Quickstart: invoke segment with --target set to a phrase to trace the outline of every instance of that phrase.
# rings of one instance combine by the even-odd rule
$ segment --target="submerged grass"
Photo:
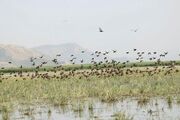
[[[111,117],[114,117],[114,120],[133,120],[133,118],[128,117],[124,114],[126,113],[120,112],[119,112],[115,114]]]
[[[2,109],[2,119],[5,120],[9,120],[9,113],[7,108],[3,106]]]

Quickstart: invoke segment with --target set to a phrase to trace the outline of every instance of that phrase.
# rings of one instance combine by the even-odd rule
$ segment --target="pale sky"
[[[0,0],[0,44],[14,44],[28,47],[32,47],[41,45],[69,43],[70,42],[77,43],[85,48],[102,50],[107,49],[113,49],[124,50],[133,48],[146,49],[150,50],[152,49],[167,50],[174,52],[180,51],[180,0]],[[98,32],[98,27],[100,27],[105,31],[102,33]],[[139,29],[136,33],[131,31],[131,29]]]

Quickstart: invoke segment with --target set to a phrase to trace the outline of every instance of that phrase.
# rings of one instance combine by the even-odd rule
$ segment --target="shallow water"
[[[121,112],[126,114],[126,116],[131,117],[135,120],[180,120],[180,105],[176,104],[176,101],[173,101],[172,104],[168,104],[166,100],[158,98],[151,99],[145,104],[140,104],[137,99],[128,98],[115,103],[103,103],[100,101],[96,99],[91,99],[81,102],[83,101],[74,101],[70,104],[65,106],[60,106],[38,105],[19,105],[14,108],[12,112],[8,114],[9,119],[12,120],[75,120],[73,119],[80,120],[85,120],[89,119],[96,120],[111,120],[115,119],[114,114]],[[1,120],[3,115],[6,114],[1,111],[0,116]]]

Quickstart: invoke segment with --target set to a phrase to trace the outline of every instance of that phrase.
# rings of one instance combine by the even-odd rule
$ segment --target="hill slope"
[[[56,58],[57,53],[58,54],[61,54],[60,61],[64,61],[65,63],[69,63],[69,60],[73,58],[69,55],[73,55],[72,54],[77,58],[76,60],[77,64],[80,60],[80,59],[84,59],[85,62],[89,62],[91,58],[90,54],[92,53],[92,52],[82,47],[75,43],[66,43],[68,44],[52,45],[46,45],[33,48],[35,50],[46,56],[48,56],[52,58]],[[85,51],[85,53],[81,53],[81,51]]]
[[[40,56],[41,54],[37,52],[32,50],[32,49],[25,48],[20,46],[12,45],[6,45],[0,44],[0,65],[3,66],[15,66],[21,64],[21,63],[26,64],[28,64],[24,61],[29,61],[30,56],[31,57]],[[12,65],[9,65],[8,62],[11,61],[12,63]]]

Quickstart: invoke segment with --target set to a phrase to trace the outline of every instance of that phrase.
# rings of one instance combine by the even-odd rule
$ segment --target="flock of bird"
[[[132,60],[127,60],[122,62],[111,59],[111,54],[117,54],[120,52],[116,50],[106,51],[95,51],[90,54],[91,58],[91,59],[90,63],[89,63],[86,68],[85,60],[79,58],[73,54],[69,55],[70,59],[70,61],[69,59],[70,64],[79,64],[80,68],[76,69],[74,68],[67,70],[65,69],[64,65],[59,63],[59,59],[61,59],[62,55],[63,54],[58,54],[51,60],[49,60],[54,63],[54,65],[53,69],[48,69],[45,67],[48,63],[49,61],[45,61],[43,58],[46,56],[32,57],[30,58],[30,62],[33,68],[34,68],[34,72],[30,72],[22,70],[23,66],[21,64],[20,68],[21,70],[17,72],[10,72],[8,77],[2,72],[0,76],[1,79],[7,79],[11,77],[20,77],[24,79],[28,77],[32,79],[38,78],[49,79],[49,80],[54,78],[61,79],[69,78],[77,76],[80,79],[84,78],[88,78],[92,76],[103,77],[111,77],[117,75],[117,76],[132,75],[140,75],[144,76],[147,75],[151,76],[159,74],[169,75],[170,74],[179,72],[176,61],[171,61],[167,63],[162,61],[162,59],[166,57],[168,54],[168,52],[159,53],[157,52],[148,52],[138,51],[137,49],[133,49],[130,51],[126,51],[124,54],[128,55],[133,54],[137,57],[135,57],[135,62],[130,61]],[[152,61],[153,65],[154,66],[144,66],[140,68],[138,64],[143,62],[145,58],[145,56],[148,56],[149,61]],[[80,51],[81,53],[79,54],[84,54],[87,52],[85,51]],[[10,61],[7,63],[11,64],[14,62]],[[77,59],[79,60],[79,63],[76,63]],[[39,63],[37,63],[37,61],[41,61],[39,60],[43,60]],[[97,60],[98,57],[101,60]],[[2,68],[0,69],[4,69],[6,68]]]
[[[61,59],[62,55],[63,54],[57,54],[53,59],[49,61],[45,61],[44,58],[46,56],[32,57],[30,58],[30,62],[35,72],[30,72],[23,70],[23,66],[21,64],[20,66],[20,70],[16,72],[15,71],[11,71],[8,76],[2,72],[1,71],[0,78],[3,79],[7,79],[13,77],[20,77],[24,79],[28,77],[32,79],[37,78],[50,79],[55,78],[60,79],[69,78],[77,76],[79,79],[86,78],[91,77],[89,76],[106,77],[111,77],[117,75],[117,76],[132,75],[138,75],[138,74],[143,76],[147,75],[152,76],[158,74],[162,74],[167,75],[171,74],[175,72],[179,72],[176,61],[163,62],[162,58],[165,58],[168,54],[168,52],[159,53],[154,51],[155,52],[147,52],[139,51],[135,48],[130,51],[126,51],[125,54],[128,55],[132,53],[135,54],[135,62],[128,60],[121,62],[117,60],[114,60],[110,58],[110,54],[117,54],[118,52],[117,50],[107,51],[95,51],[90,54],[91,58],[90,63],[88,63],[88,67],[85,67],[87,63],[84,59],[79,59],[76,55],[72,54],[69,55],[70,59],[70,61],[69,59],[70,64],[80,64],[80,68],[76,69],[72,68],[67,71],[63,65],[59,63],[59,59]],[[144,66],[140,68],[138,64],[138,63],[142,63],[145,59],[145,56],[148,56],[148,60],[153,62],[154,64],[150,66]],[[45,67],[50,61],[54,63],[55,65],[52,69],[48,69]],[[100,26],[99,28],[99,32],[104,32],[102,28]],[[137,33],[138,29],[132,29],[131,31]],[[82,50],[80,54],[85,54],[86,51]],[[13,64],[13,62],[9,60],[8,64]],[[6,67],[0,67],[3,71]],[[40,60],[42,62],[36,62]],[[76,63],[77,61],[78,59],[78,63]],[[43,73],[42,71],[43,68]]]

